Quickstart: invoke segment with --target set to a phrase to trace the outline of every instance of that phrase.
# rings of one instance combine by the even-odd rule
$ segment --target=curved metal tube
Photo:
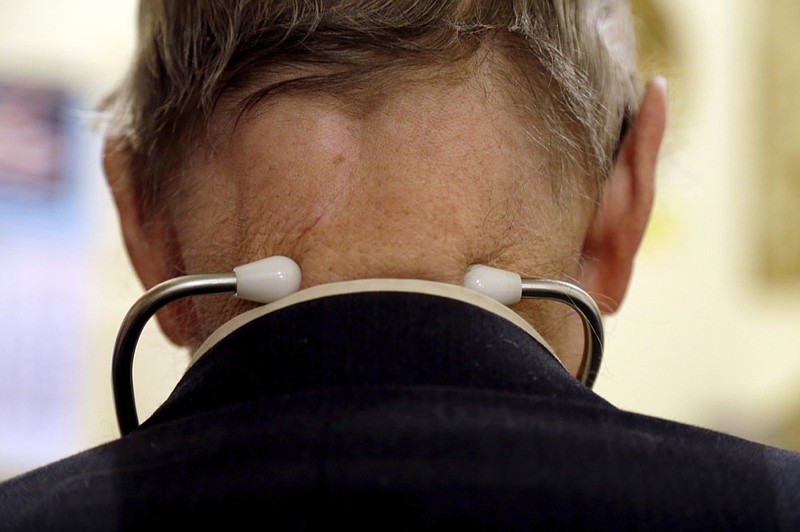
[[[602,361],[604,339],[603,326],[600,311],[592,297],[583,290],[575,285],[562,281],[544,278],[528,278],[522,280],[522,297],[548,299],[564,303],[576,310],[582,319],[584,332],[584,351],[582,363],[578,373],[578,379],[591,389],[595,381]]]
[[[147,291],[131,308],[124,319],[116,338],[112,359],[112,382],[115,406],[121,435],[127,434],[139,425],[132,378],[134,353],[143,328],[151,317],[164,306],[178,299],[185,297],[225,293],[235,293],[237,289],[237,278],[235,273],[184,276],[166,281]],[[550,299],[564,303],[575,309],[582,319],[584,328],[584,356],[578,378],[589,387],[593,385],[601,363],[603,347],[603,328],[599,310],[593,299],[584,291],[576,286],[566,282],[542,278],[522,279],[522,297]]]
[[[146,292],[133,306],[125,316],[115,341],[112,359],[112,382],[115,406],[120,430],[123,436],[139,425],[135,401],[132,376],[134,352],[143,328],[151,317],[161,308],[171,302],[184,297],[220,293],[236,293],[236,277],[233,272],[223,274],[193,275],[180,277],[163,282]]]

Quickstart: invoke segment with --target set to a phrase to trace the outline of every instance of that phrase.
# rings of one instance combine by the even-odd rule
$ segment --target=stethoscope
[[[176,300],[186,297],[226,293],[233,293],[238,298],[264,304],[272,303],[299,290],[302,276],[299,266],[289,257],[274,256],[234,268],[231,273],[191,275],[171,279],[152,288],[136,301],[123,320],[115,342],[112,361],[112,385],[118,423],[122,436],[139,426],[132,379],[133,361],[137,342],[146,323],[162,307]],[[603,352],[603,326],[599,309],[590,295],[576,285],[563,281],[544,278],[522,278],[513,272],[475,264],[466,270],[463,286],[484,294],[506,305],[517,303],[524,298],[549,299],[567,304],[577,312],[583,321],[584,341],[583,361],[577,378],[588,387],[592,387],[599,371]]]

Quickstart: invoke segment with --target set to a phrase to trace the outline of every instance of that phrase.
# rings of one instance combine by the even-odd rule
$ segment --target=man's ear
[[[144,212],[143,194],[138,185],[141,181],[135,178],[136,166],[131,148],[125,140],[118,138],[106,138],[103,157],[104,169],[117,210],[123,237],[129,257],[136,273],[145,288],[149,289],[159,283],[175,276],[182,271],[178,246],[173,223],[165,213],[156,211]],[[162,329],[169,339],[179,345],[186,345],[190,340],[186,321],[192,308],[185,302],[179,301],[169,305],[159,312],[157,316]]]
[[[654,197],[656,166],[666,124],[667,91],[665,79],[655,79],[648,84],[636,119],[624,138],[611,175],[602,188],[597,209],[589,226],[583,245],[583,270],[580,281],[581,286],[594,296],[603,312],[612,313],[617,310],[625,295],[630,280],[634,260],[647,226],[652,208]]]

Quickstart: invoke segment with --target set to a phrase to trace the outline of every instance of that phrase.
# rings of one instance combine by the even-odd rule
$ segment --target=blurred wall
[[[775,282],[762,268],[764,247],[763,220],[771,208],[763,201],[769,181],[765,162],[776,156],[772,146],[765,144],[766,106],[776,98],[763,83],[767,53],[793,55],[795,32],[783,34],[780,52],[765,49],[766,36],[774,37],[766,17],[775,2],[669,0],[654,3],[670,36],[672,66],[671,121],[665,149],[660,162],[658,197],[655,213],[623,312],[609,321],[609,356],[596,390],[614,403],[628,409],[711,427],[780,445],[787,441],[784,420],[799,408],[797,390],[800,372],[800,279]],[[800,241],[784,241],[783,246],[799,247]],[[798,87],[783,86],[792,95]]]
[[[655,0],[651,1],[666,34],[673,112],[665,151],[660,164],[657,206],[628,297],[620,313],[607,321],[607,354],[596,388],[599,393],[622,408],[710,427],[787,447],[799,406],[796,390],[800,379],[800,291],[795,283],[772,284],[759,268],[760,226],[765,169],[763,106],[772,97],[762,91],[765,12],[770,3],[741,0]],[[134,0],[63,2],[55,0],[0,0],[0,81],[23,79],[61,86],[84,96],[87,128],[91,123],[91,107],[123,74],[133,48]],[[118,324],[142,288],[133,275],[118,236],[115,216],[100,173],[100,139],[95,133],[85,172],[92,207],[91,264],[85,273],[90,319],[86,325],[85,381],[73,392],[81,397],[79,440],[64,444],[64,455],[117,436],[109,377],[109,356]],[[146,417],[168,393],[186,364],[185,354],[166,343],[152,324],[141,341],[135,372],[141,418]],[[8,475],[36,464],[8,464],[0,457],[0,474]]]

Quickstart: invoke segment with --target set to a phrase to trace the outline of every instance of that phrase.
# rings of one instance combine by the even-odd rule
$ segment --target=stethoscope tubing
[[[136,428],[139,424],[135,401],[133,381],[133,363],[136,346],[143,330],[150,318],[164,306],[181,298],[202,295],[236,293],[237,279],[233,272],[223,274],[207,274],[183,276],[160,283],[145,293],[131,308],[124,318],[115,341],[112,359],[112,383],[116,413],[121,434],[124,435]]]
[[[136,346],[143,330],[150,318],[166,305],[181,298],[194,296],[231,293],[237,293],[237,278],[235,273],[188,275],[166,281],[150,289],[134,304],[124,318],[115,341],[112,359],[112,386],[119,429],[123,436],[139,426],[133,382],[133,364]],[[577,375],[580,381],[591,388],[596,380],[602,360],[604,340],[603,325],[599,309],[590,295],[575,285],[562,281],[544,278],[522,278],[522,298],[548,299],[570,305],[582,319],[584,334],[584,349],[583,360]]]

